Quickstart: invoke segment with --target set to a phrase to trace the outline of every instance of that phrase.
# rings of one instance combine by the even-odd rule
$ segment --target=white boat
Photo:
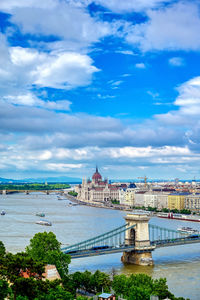
[[[36,224],[50,226],[52,226],[52,223],[50,221],[46,220],[38,220],[40,221],[36,221]]]
[[[177,228],[177,231],[181,232],[179,233],[193,234],[199,234],[199,231],[190,227],[179,227],[181,228]]]

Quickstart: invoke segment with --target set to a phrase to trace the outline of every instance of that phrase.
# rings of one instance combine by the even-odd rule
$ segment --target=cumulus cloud
[[[147,13],[148,17],[148,21],[144,23],[133,25],[127,28],[126,37],[127,42],[133,45],[139,46],[142,51],[157,50],[200,50],[200,41],[198,37],[199,36],[200,20],[198,4],[197,3],[183,2],[179,2],[169,6],[167,6],[158,10],[149,10]]]
[[[106,36],[111,34],[117,30],[117,22],[112,23],[104,22],[97,18],[91,16],[84,6],[80,5],[75,5],[74,1],[62,1],[56,0],[40,1],[36,0],[24,1],[8,1],[1,1],[0,6],[0,10],[11,14],[10,20],[13,24],[17,25],[23,34],[30,34],[40,36],[50,36],[55,38],[55,46],[53,42],[51,47],[62,48],[66,50],[76,51],[88,47],[93,43]]]
[[[33,75],[36,79],[34,83],[40,86],[46,87],[50,87],[64,89],[70,89],[75,87],[88,85],[91,81],[92,75],[95,72],[99,71],[95,66],[91,66],[93,62],[91,58],[86,55],[82,55],[78,53],[65,52],[57,55],[53,55],[47,58],[43,64],[37,66],[36,70],[32,71]]]
[[[92,81],[94,73],[99,71],[93,64],[92,60],[88,55],[72,52],[64,52],[58,53],[53,51],[48,53],[29,48],[15,47],[8,47],[5,36],[0,35],[1,44],[0,45],[0,60],[1,64],[0,69],[0,98],[9,103],[20,105],[34,106],[58,110],[69,110],[71,102],[67,100],[52,101],[40,99],[33,91],[33,87],[45,87],[65,89],[71,89],[83,86],[89,85]]]

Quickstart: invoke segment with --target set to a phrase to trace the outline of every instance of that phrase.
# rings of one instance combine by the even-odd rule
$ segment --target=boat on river
[[[178,230],[177,231],[181,232],[179,233],[188,234],[199,234],[199,231],[190,227],[180,227],[176,229]]]
[[[36,224],[48,226],[52,226],[52,223],[50,221],[46,220],[38,220],[40,221],[36,221]]]
[[[187,215],[175,213],[168,212],[170,213],[159,213],[158,212],[157,217],[162,218],[172,219],[185,221],[200,222],[200,218],[192,215]]]
[[[43,217],[45,217],[45,213],[36,213],[36,216]]]
[[[3,215],[7,214],[6,213],[3,209],[0,214]]]

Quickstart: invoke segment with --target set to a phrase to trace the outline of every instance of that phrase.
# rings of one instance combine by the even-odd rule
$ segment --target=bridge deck
[[[129,252],[134,250],[143,252],[146,251],[152,251],[156,248],[166,247],[171,246],[183,245],[196,243],[200,243],[200,237],[196,238],[193,238],[187,237],[185,238],[179,238],[171,240],[162,240],[152,241],[150,247],[144,247],[138,248],[136,249],[133,245],[129,246],[114,247],[110,247],[105,249],[89,249],[85,250],[75,251],[72,253],[63,251],[65,252],[63,253],[69,254],[71,255],[71,259],[88,257],[95,256],[125,252]]]

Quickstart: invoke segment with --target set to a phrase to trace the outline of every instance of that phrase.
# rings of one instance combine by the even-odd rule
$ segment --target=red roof
[[[93,174],[92,179],[96,181],[98,181],[102,180],[102,176],[101,175],[98,171],[98,169],[96,166],[96,172]]]

